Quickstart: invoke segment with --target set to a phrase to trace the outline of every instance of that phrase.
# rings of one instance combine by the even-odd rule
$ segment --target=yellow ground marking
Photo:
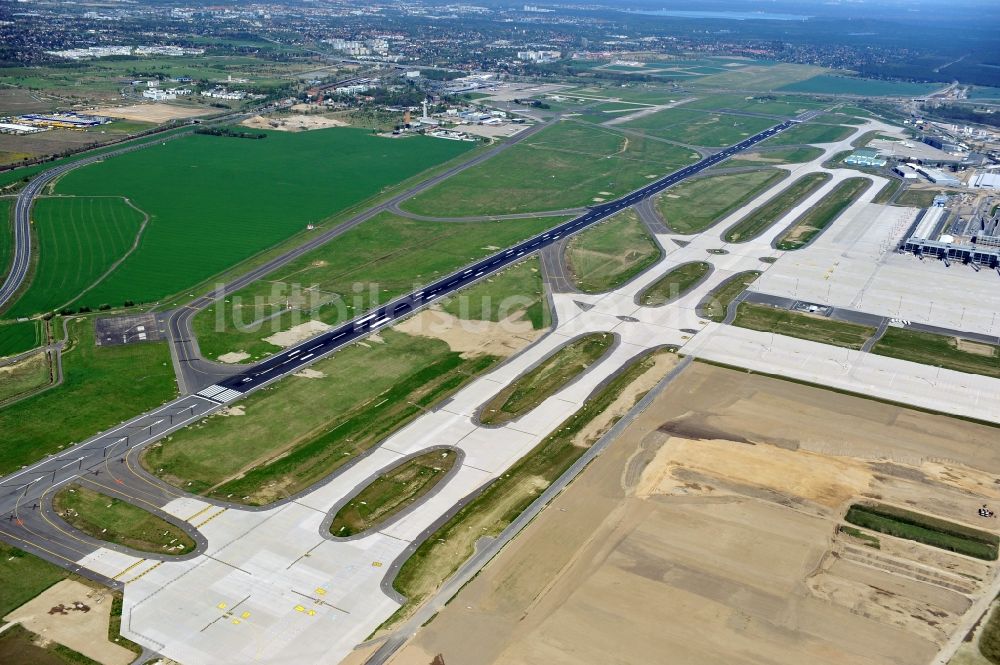
[[[208,511],[215,506],[208,505],[196,512],[184,520],[190,522],[200,515]]]
[[[200,528],[220,515],[225,512],[228,508],[223,508],[213,514],[203,521],[199,523],[194,525],[196,528]]]
[[[118,573],[113,576],[112,575],[112,579],[117,579],[129,571],[140,565],[146,561],[146,559],[140,559],[140,560],[128,566]]]
[[[220,602],[217,606],[218,609],[225,609],[227,608],[227,604],[224,602]]]
[[[248,611],[244,611],[241,615],[241,618],[244,619],[248,619],[251,615],[252,614]]]
[[[310,616],[314,616],[316,615],[316,611],[311,609],[306,613]]]
[[[242,622],[238,619],[234,618],[232,621],[232,624],[237,625],[238,625]]]
[[[321,587],[315,589],[315,593],[319,595],[324,595],[327,593],[326,589],[325,589]]]
[[[159,561],[154,565],[139,574],[131,579],[125,582],[126,585],[136,581],[142,577],[158,567],[164,563],[163,561]]]
[[[372,566],[377,568],[382,566],[383,565],[381,561],[374,561],[373,563],[372,561]]]
[[[304,612],[305,610],[305,608],[301,605],[297,605],[293,608],[298,612]]]

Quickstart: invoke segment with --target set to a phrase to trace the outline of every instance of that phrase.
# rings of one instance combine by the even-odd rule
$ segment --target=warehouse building
[[[846,164],[869,167],[882,167],[886,165],[887,161],[884,157],[881,157],[878,150],[870,148],[860,148],[847,157],[844,161]]]

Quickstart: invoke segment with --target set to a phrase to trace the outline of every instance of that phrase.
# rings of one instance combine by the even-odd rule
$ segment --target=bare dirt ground
[[[530,321],[523,319],[524,311],[515,312],[500,322],[463,320],[440,309],[432,308],[424,310],[396,325],[395,330],[409,334],[435,338],[445,341],[453,351],[459,352],[465,357],[480,355],[491,355],[499,357],[507,357],[522,349],[543,335],[546,330],[534,330]]]
[[[930,661],[997,570],[995,565],[879,534],[880,550],[837,530],[848,504],[866,496],[996,531],[998,524],[975,517],[979,504],[1000,502],[1000,454],[996,429],[773,379],[695,363],[650,406],[601,457],[398,654],[392,665],[581,664],[668,662],[674,665],[721,663],[904,665]]]
[[[241,125],[252,128],[294,132],[333,127],[350,126],[345,121],[318,115],[282,116],[266,118],[258,115],[243,121]]]
[[[332,326],[317,320],[310,320],[301,324],[292,327],[285,331],[279,332],[265,338],[264,341],[283,348],[290,346],[310,338],[317,334],[330,330]]]
[[[94,110],[92,114],[145,122],[162,123],[166,121],[210,114],[219,110],[206,107],[184,106],[163,103],[151,103],[117,107],[101,107]]]
[[[74,580],[63,580],[3,618],[5,622],[18,623],[43,639],[59,643],[105,665],[128,665],[136,658],[132,652],[109,641],[108,636],[112,599],[109,592],[96,590]]]

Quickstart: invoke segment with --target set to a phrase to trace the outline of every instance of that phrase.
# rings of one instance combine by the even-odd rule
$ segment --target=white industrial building
[[[973,188],[982,189],[1000,190],[1000,173],[982,171],[975,174],[970,184]]]
[[[935,184],[945,186],[957,187],[961,186],[961,181],[955,176],[930,167],[922,166],[915,168],[919,174],[923,176],[929,181]]]

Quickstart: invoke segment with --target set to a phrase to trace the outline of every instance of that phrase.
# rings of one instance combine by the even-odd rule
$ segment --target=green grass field
[[[45,341],[41,323],[37,321],[21,321],[15,322],[0,323],[0,357],[6,357],[16,355],[42,345]]]
[[[88,300],[101,303],[148,302],[197,284],[243,260],[348,207],[380,193],[387,187],[470,150],[468,143],[417,137],[400,141],[374,136],[363,130],[340,128],[299,133],[269,132],[265,140],[249,140],[203,135],[182,138],[76,170],[59,180],[57,192],[85,196],[125,196],[152,217],[140,246],[110,277],[88,294]]]
[[[5,616],[13,610],[32,599],[49,587],[67,577],[69,573],[51,563],[0,541],[0,579],[4,580],[0,587],[0,617]]]
[[[978,648],[981,655],[994,665],[1000,665],[1000,607],[997,607],[990,613],[979,639]]]
[[[676,300],[688,292],[709,275],[712,265],[706,262],[698,261],[681,265],[671,270],[639,295],[639,301],[645,306],[660,306]]]
[[[803,200],[809,196],[832,178],[828,173],[810,173],[799,178],[788,187],[759,207],[728,229],[723,236],[727,242],[746,242],[760,235],[769,228]]]
[[[825,229],[872,185],[871,179],[858,177],[845,179],[839,183],[804,214],[777,240],[776,248],[783,250],[796,250],[806,245],[817,237]]]
[[[913,189],[907,188],[897,197],[893,205],[904,207],[909,207],[926,208],[932,205],[934,197],[945,192],[941,190]]]
[[[938,366],[962,372],[1000,378],[1000,346],[960,340],[956,338],[903,328],[889,327],[872,350],[873,353],[928,365]]]
[[[892,178],[888,182],[876,195],[873,199],[871,203],[880,204],[887,204],[891,201],[893,196],[902,188],[903,181],[898,179]]]
[[[585,293],[600,293],[609,291],[621,286],[659,260],[661,253],[659,246],[640,221],[634,210],[626,210],[572,238],[567,245],[565,257],[571,275],[577,287]]]
[[[563,346],[537,366],[517,379],[484,404],[479,415],[480,422],[486,425],[498,426],[516,419],[535,408],[546,399],[571,382],[607,352],[614,342],[614,336],[607,333],[591,333],[570,342]]]
[[[218,415],[186,428],[147,450],[141,460],[148,470],[187,491],[251,505],[263,505],[288,496],[315,483],[376,444],[493,365],[497,358],[486,356],[464,358],[441,341],[388,330],[382,333],[383,343],[369,341],[347,347],[311,367],[323,375],[315,378],[293,376],[282,380],[273,389],[257,392],[239,404],[245,415]],[[322,404],[324,408],[302,408],[306,404]]]
[[[689,150],[638,136],[627,136],[611,129],[569,121],[564,121],[545,129],[486,162],[457,175],[404,203],[404,209],[420,214],[445,217],[555,210],[592,204],[596,199],[611,200],[696,160],[697,156]]]
[[[650,135],[692,145],[711,147],[722,147],[734,144],[745,138],[777,124],[777,120],[752,116],[730,115],[691,110],[684,107],[663,110],[620,125],[627,128],[646,131]]]
[[[798,95],[758,95],[716,94],[702,97],[693,101],[683,104],[682,108],[689,109],[714,110],[730,110],[743,111],[789,117],[793,117],[812,109],[824,107],[827,103],[814,100]]]
[[[824,94],[841,94],[863,96],[902,97],[921,96],[945,86],[939,83],[914,83],[898,81],[887,81],[829,74],[822,74],[805,80],[792,83],[779,88],[784,91]]]
[[[657,353],[644,355],[627,367],[589,399],[575,414],[561,424],[535,448],[517,462],[435,532],[428,536],[401,568],[393,582],[394,588],[407,597],[407,602],[385,625],[391,625],[403,618],[458,568],[474,551],[475,542],[480,538],[498,535],[537,498],[539,494],[586,452],[587,447],[575,441],[578,434],[617,399],[626,387],[654,368]],[[585,443],[590,446],[607,429],[603,429]]]
[[[711,291],[697,306],[698,315],[716,322],[720,322],[724,320],[728,306],[731,302],[762,274],[758,271],[747,271],[736,274]]]
[[[383,213],[311,252],[199,314],[194,318],[194,327],[202,353],[208,358],[239,350],[257,358],[280,349],[263,338],[293,326],[297,317],[303,321],[313,317],[331,325],[358,316],[376,301],[383,303],[461,267],[561,222],[563,218],[546,218],[469,223],[423,222]],[[539,317],[542,311],[536,307],[529,313],[533,317]]]
[[[4,279],[9,271],[12,258],[13,244],[13,229],[11,221],[13,202],[9,200],[4,200],[0,199],[0,280]]]
[[[14,364],[0,367],[0,404],[14,398],[48,385],[51,379],[50,368],[47,353],[40,352],[21,360]]]
[[[520,311],[524,311],[523,318],[531,322],[533,329],[539,330],[549,326],[551,322],[543,290],[543,285],[539,258],[532,257],[485,279],[438,303],[444,311],[460,319],[498,322]]]
[[[60,489],[53,497],[53,506],[62,519],[75,528],[94,538],[140,551],[164,554],[183,555],[193,550],[196,544],[183,530],[167,521],[133,504],[78,484],[74,483]]]
[[[37,201],[32,215],[38,240],[38,263],[29,287],[10,309],[9,317],[28,316],[57,309],[74,301],[134,245],[144,216],[117,197],[74,197],[69,198],[44,198]],[[94,300],[89,292],[76,301],[96,309],[102,303]]]
[[[0,473],[7,474],[58,450],[159,405],[175,396],[176,390],[173,370],[166,342],[153,342],[111,347],[95,346],[93,319],[79,317],[71,320],[69,330],[72,347],[63,354],[64,383],[60,386],[0,409],[0,426],[6,433],[0,443]],[[62,321],[55,320],[52,325],[59,327]]]
[[[764,169],[754,172],[718,175],[690,180],[668,190],[655,201],[667,224],[676,232],[684,234],[698,233],[708,228],[761,193],[787,177],[787,171],[776,169]]]
[[[809,146],[797,146],[793,147],[779,148],[761,151],[753,151],[741,153],[739,157],[731,158],[715,166],[710,170],[717,170],[736,167],[759,167],[780,164],[803,163],[811,161],[819,157],[824,152],[821,148]]]
[[[876,504],[854,504],[849,509],[844,519],[851,524],[889,535],[914,541],[942,549],[989,561],[997,560],[999,539],[996,535],[945,520],[891,506]]]
[[[739,307],[734,322],[736,326],[854,349],[860,349],[863,345],[875,332],[875,328],[840,321],[765,305],[761,305],[743,302]]]
[[[457,461],[458,455],[453,451],[434,450],[411,459],[391,469],[378,477],[363,489],[335,515],[329,529],[331,536],[345,537],[360,533],[381,525],[428,493],[442,480]]]
[[[788,145],[833,143],[842,140],[850,136],[856,129],[850,127],[822,124],[804,123],[792,127],[764,141],[759,145],[766,147]]]

